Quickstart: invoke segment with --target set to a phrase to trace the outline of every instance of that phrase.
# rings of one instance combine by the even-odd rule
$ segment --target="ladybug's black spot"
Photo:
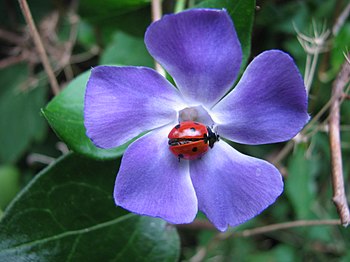
[[[175,126],[175,129],[179,129],[180,128],[180,124],[179,124]]]
[[[192,152],[197,152],[198,150],[198,148],[197,147],[193,147],[192,150]]]
[[[193,132],[195,132],[197,130],[193,127],[192,127],[189,129]]]
[[[179,159],[180,158],[183,158],[185,156],[182,154],[178,154]]]

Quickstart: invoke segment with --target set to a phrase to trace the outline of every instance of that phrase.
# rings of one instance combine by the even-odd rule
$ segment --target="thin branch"
[[[247,229],[242,231],[234,232],[219,233],[213,238],[209,242],[206,246],[201,247],[198,251],[189,261],[191,262],[195,262],[204,261],[205,257],[209,250],[211,250],[215,248],[218,242],[228,239],[232,237],[243,237],[245,238],[261,234],[264,234],[280,230],[293,228],[298,227],[323,226],[341,225],[341,221],[338,219],[330,219],[328,220],[300,220],[288,222],[273,224],[265,226],[258,227],[251,229]],[[195,229],[199,229],[200,224],[197,224]],[[206,224],[203,224],[205,229],[208,229]]]
[[[32,165],[36,163],[40,163],[46,165],[48,165],[54,162],[55,160],[55,158],[40,154],[36,153],[31,153],[33,154],[29,154],[27,158],[27,163],[30,165]]]
[[[21,10],[28,26],[31,36],[32,37],[38,52],[41,60],[50,82],[52,90],[55,95],[57,95],[60,91],[58,83],[51,66],[44,47],[39,34],[34,23],[29,7],[26,0],[18,0],[20,5]]]
[[[322,26],[319,30],[315,20],[312,20],[313,36],[309,36],[301,33],[298,29],[294,23],[293,24],[295,30],[297,34],[297,39],[307,55],[305,68],[304,81],[307,93],[309,93],[313,80],[318,60],[319,54],[327,51],[327,44],[328,38],[330,34],[330,31],[326,29],[326,25]]]
[[[20,44],[24,41],[23,40],[21,37],[14,33],[0,28],[0,38],[7,41],[8,42],[19,45]]]
[[[294,28],[297,34],[297,38],[301,45],[304,49],[307,55],[306,62],[306,69],[304,78],[304,82],[307,90],[311,87],[312,82],[309,81],[310,77],[310,71],[312,56],[314,49],[310,48],[306,43],[311,42],[320,43],[320,39],[315,42],[315,39],[312,38],[305,35],[300,32],[294,23],[293,24]],[[318,120],[328,109],[336,98],[332,96],[329,100],[321,109],[310,121],[304,128],[300,133],[300,135],[305,136],[308,131],[316,124]],[[280,151],[271,163],[276,164],[283,160],[289,153],[294,147],[297,141],[291,139]],[[320,31],[322,31],[321,35],[325,34],[323,37],[325,42],[329,35],[329,31],[325,29],[325,25],[324,28]],[[346,60],[350,65],[350,59],[344,54]],[[345,16],[346,10],[339,16]],[[341,22],[343,18],[339,18],[336,20]],[[319,33],[314,31],[314,35],[318,35]],[[338,26],[341,24],[338,22]],[[335,27],[333,26],[333,32]],[[346,9],[349,7],[347,5]],[[307,86],[310,84],[310,87]],[[310,135],[307,136],[310,137]],[[344,94],[343,97],[344,99]]]
[[[342,161],[341,143],[340,134],[340,101],[343,96],[343,90],[348,84],[350,80],[350,65],[346,60],[340,72],[337,77],[333,84],[332,93],[333,99],[330,110],[329,129],[329,135],[331,156],[332,170],[333,196],[333,201],[336,207],[341,220],[342,226],[348,226],[350,222],[350,214],[345,193],[344,184]]]
[[[272,164],[276,165],[284,159],[294,147],[295,142],[293,141],[295,140],[289,140],[278,153],[271,161]]]
[[[158,20],[161,19],[162,15],[162,0],[152,0],[152,20],[153,22]]]
[[[22,55],[18,56],[14,56],[8,57],[4,59],[0,60],[0,69],[2,69],[18,63],[25,61],[26,58]]]
[[[223,233],[218,233],[215,238],[218,240],[223,240],[228,238],[232,236],[237,237],[248,237],[260,234],[263,234],[271,232],[290,228],[299,227],[315,226],[326,225],[341,225],[341,220],[337,219],[325,219],[323,220],[299,220],[280,223],[273,224],[265,226],[258,227],[241,231],[231,231]],[[210,222],[206,220],[196,220],[190,224],[180,224],[176,226],[181,229],[201,230],[205,229],[206,230],[216,230],[214,226]]]
[[[317,122],[330,107],[336,97],[332,96],[329,100],[320,110],[310,121],[298,135],[307,139],[311,137],[317,132],[321,129],[322,129],[324,125],[323,123],[328,122],[329,116],[329,115],[325,118],[324,122],[320,124]],[[301,140],[295,139],[296,137],[291,140],[289,140],[276,156],[274,158],[271,162],[275,165],[276,165],[286,157],[294,147],[294,145],[298,143]],[[341,98],[340,104],[342,103],[344,99],[347,99],[349,90],[350,90],[350,86],[348,86],[345,91],[342,95],[342,100]],[[310,132],[308,131],[313,130]]]
[[[273,224],[256,228],[244,230],[240,232],[237,232],[233,233],[233,236],[240,237],[250,237],[256,235],[263,234],[275,231],[280,230],[298,227],[316,226],[327,225],[341,225],[341,221],[338,219],[332,219],[328,220],[300,220],[282,223]]]
[[[346,50],[346,52],[343,52],[343,54],[347,62],[350,64],[350,60],[347,55],[349,53],[346,47],[347,52]]]
[[[99,54],[100,50],[98,46],[93,46],[91,49],[85,52],[77,54],[73,54],[71,57],[70,62],[71,64],[75,64],[87,61],[88,60]]]
[[[348,3],[346,7],[345,7],[343,11],[337,19],[332,29],[332,33],[335,37],[337,35],[341,28],[344,24],[350,13],[350,3]]]
[[[152,21],[154,22],[158,20],[162,17],[162,0],[152,0]],[[166,74],[165,71],[160,64],[155,61],[155,68],[157,72],[163,76],[167,75]]]

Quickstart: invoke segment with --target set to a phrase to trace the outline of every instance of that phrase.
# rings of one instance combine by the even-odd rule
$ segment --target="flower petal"
[[[258,56],[250,63],[240,81],[233,91],[215,106],[212,110],[214,121],[218,123],[218,131],[220,135],[233,141],[246,144],[261,144],[279,142],[287,140],[295,136],[309,120],[309,116],[307,112],[307,96],[302,78],[298,70],[291,57],[285,53],[277,50],[271,50],[263,53]]]
[[[191,162],[190,167],[191,177],[198,199],[199,209],[205,213],[210,221],[221,231],[225,231],[229,225],[234,226],[244,222],[252,218],[257,215],[274,202],[281,193],[283,189],[283,184],[281,176],[278,170],[272,165],[265,161],[244,155],[240,153],[223,141],[219,141],[201,160]]]
[[[145,36],[145,43],[151,55],[162,64],[174,79],[181,92],[186,97],[209,107],[219,100],[231,87],[238,73],[242,58],[242,53],[241,48],[233,23],[228,14],[225,10],[203,9],[196,9],[183,12],[173,15],[166,15],[160,20],[150,25]]]
[[[88,82],[85,96],[84,119],[84,123],[87,130],[87,136],[98,146],[104,148],[110,148],[118,146],[137,136],[141,133],[167,124],[177,118],[177,110],[185,106],[181,98],[175,88],[166,80],[155,71],[151,69],[142,67],[128,67],[98,66],[92,70],[90,78]]]
[[[167,136],[172,127],[168,126],[159,130],[155,130],[148,134],[140,138],[130,145],[124,154],[116,181],[114,195],[116,204],[126,209],[139,214],[162,218],[171,223],[191,223],[197,214],[197,200],[193,186],[190,178],[189,171],[188,161],[180,161],[172,154],[168,148],[168,140]]]

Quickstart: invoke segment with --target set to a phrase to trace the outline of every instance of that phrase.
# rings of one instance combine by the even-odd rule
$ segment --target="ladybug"
[[[219,135],[213,132],[209,126],[205,126],[204,124],[192,121],[184,121],[175,126],[170,132],[168,136],[169,140],[168,143],[170,151],[180,160],[181,158],[189,160],[197,159],[204,155],[210,148],[208,147],[213,148],[215,142],[219,141]]]

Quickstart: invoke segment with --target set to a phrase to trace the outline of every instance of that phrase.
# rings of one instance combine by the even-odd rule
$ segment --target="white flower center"
[[[199,105],[195,106],[187,107],[179,111],[178,117],[178,121],[180,122],[187,121],[194,121],[202,123],[208,126],[213,126],[214,122],[212,118],[208,112],[203,106]]]

